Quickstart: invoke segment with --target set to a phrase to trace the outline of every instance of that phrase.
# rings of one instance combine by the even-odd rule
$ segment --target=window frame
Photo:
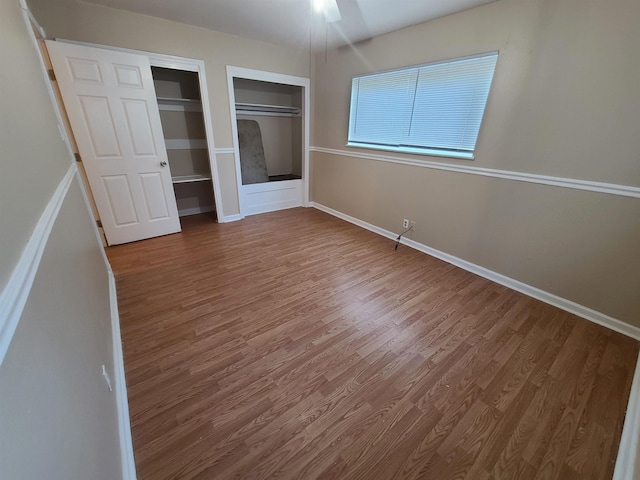
[[[478,142],[484,125],[486,112],[494,85],[500,50],[494,50],[471,55],[451,58],[420,64],[356,75],[352,78],[350,98],[349,118],[346,147],[359,148],[406,154],[440,157],[469,160],[475,160]],[[351,139],[352,133],[352,124],[354,117],[357,117],[357,108],[354,116],[354,106],[357,100],[355,81],[364,78],[379,75],[405,71],[418,70],[424,67],[428,67],[491,56],[495,56],[495,64],[487,92],[487,97],[483,107],[475,143],[472,151],[464,150],[449,149],[403,145],[396,146],[382,143],[360,141]]]

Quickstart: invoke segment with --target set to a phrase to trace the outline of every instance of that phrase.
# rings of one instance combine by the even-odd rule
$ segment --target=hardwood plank
[[[106,249],[116,276],[136,464],[139,480],[263,478],[338,479],[460,479],[611,478],[639,343],[404,246],[395,251],[393,242],[318,211],[300,208],[256,216],[228,224],[216,224],[207,216],[184,217],[182,233]]]

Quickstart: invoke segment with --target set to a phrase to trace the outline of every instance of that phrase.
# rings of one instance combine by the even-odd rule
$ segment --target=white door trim
[[[132,49],[64,39],[57,39],[57,41],[111,50],[148,56],[151,66],[194,72],[198,73],[199,85],[201,94],[202,110],[204,118],[207,146],[210,162],[210,166],[213,176],[213,190],[216,207],[217,216],[219,222],[224,222],[223,204],[221,195],[219,171],[214,140],[212,118],[206,78],[205,65],[203,60],[144,51]]]
[[[301,113],[303,121],[303,154],[302,177],[303,184],[302,203],[306,208],[309,204],[309,159],[310,109],[310,79],[296,76],[227,65],[227,80],[229,95],[229,104],[232,129],[238,196],[240,215],[243,219],[249,213],[243,197],[243,192],[236,116],[234,84],[233,79],[238,78],[270,82],[303,87],[303,103]]]

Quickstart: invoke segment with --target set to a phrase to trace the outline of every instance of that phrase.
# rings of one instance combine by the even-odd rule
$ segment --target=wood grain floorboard
[[[229,224],[217,224],[207,215],[184,218],[181,233],[106,249],[116,276],[136,467],[139,480],[198,479],[463,479],[486,480],[539,479],[611,479],[639,347],[638,342],[404,246],[395,251],[393,242],[318,211],[300,208],[260,215]]]

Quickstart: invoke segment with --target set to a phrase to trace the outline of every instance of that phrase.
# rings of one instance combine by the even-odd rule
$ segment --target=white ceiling
[[[308,45],[310,41],[312,26],[323,34],[313,36],[315,45],[325,47],[324,25],[321,15],[312,12],[311,0],[86,0],[93,3],[162,18],[267,42],[292,46]],[[337,44],[361,41],[378,35],[494,1],[490,0],[337,0],[342,18],[339,22],[328,25],[329,44]]]

